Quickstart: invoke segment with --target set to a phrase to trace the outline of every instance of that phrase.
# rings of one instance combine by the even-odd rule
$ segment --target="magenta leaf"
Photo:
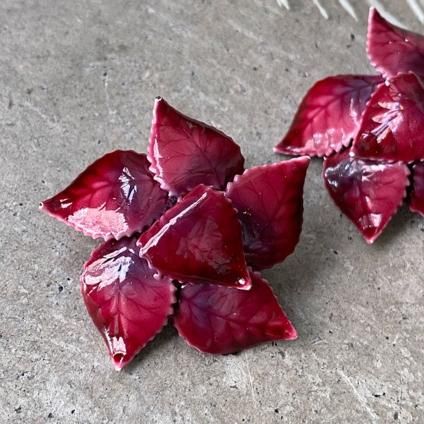
[[[372,8],[370,11],[368,28],[367,43],[367,50],[369,59],[375,68],[386,77],[395,77],[398,73],[413,72],[420,75],[424,75],[424,36],[398,27],[392,24],[383,18],[376,9]]]
[[[280,306],[268,283],[257,274],[251,273],[252,287],[250,291],[245,291],[209,284],[200,285],[184,284],[181,291],[178,309],[174,318],[174,324],[182,338],[191,346],[203,352],[218,354],[225,354],[234,353],[246,348],[268,341],[277,340],[293,340],[297,338],[297,333]]]
[[[360,128],[353,144],[353,152],[358,157],[376,160],[403,161],[407,162],[424,159],[424,87],[420,79],[414,74],[401,74],[377,88],[366,107]]]
[[[325,184],[333,200],[340,209],[357,227],[368,243],[373,243],[383,231],[401,204],[406,193],[409,172],[407,166],[401,162],[393,163],[378,162],[353,158],[349,156],[349,151],[344,152],[327,158],[324,163],[324,176]]]
[[[148,157],[156,179],[161,183],[162,188],[166,189],[173,195],[182,195],[200,184],[210,185],[218,189],[224,189],[227,182],[232,180],[235,175],[243,172],[244,159],[237,144],[222,132],[212,127],[182,114],[172,107],[163,98],[157,98],[155,102],[153,119],[150,137]]]
[[[50,215],[91,237],[108,239],[113,238],[118,239],[142,230],[160,216],[166,207],[168,194],[162,190],[148,169],[149,164],[145,155],[130,151],[122,151],[118,150],[107,154],[93,163],[84,171],[64,190],[41,204],[41,208]]]
[[[81,290],[88,312],[104,339],[115,367],[119,370],[131,361],[138,352],[159,332],[166,323],[168,317],[172,312],[172,304],[174,300],[174,288],[170,278],[154,276],[154,271],[150,269],[147,262],[139,256],[139,250],[136,244],[136,238],[123,238],[119,241],[111,240],[101,245],[93,251],[91,257],[85,265],[81,280]]]
[[[367,101],[377,85],[383,82],[380,76],[357,75],[340,75],[326,78],[316,83],[308,92],[301,103],[288,132],[282,140],[275,148],[275,152],[292,155],[327,156],[334,152],[338,152],[342,147],[350,144],[358,129],[361,117]]]
[[[304,157],[273,164],[260,166],[246,170],[243,175],[235,177],[234,183],[229,183],[227,193],[238,213],[238,217],[242,223],[245,254],[247,263],[256,269],[268,268],[282,261],[293,252],[299,240],[302,227],[303,215],[303,187],[307,169],[309,164],[309,158]]]
[[[148,230],[139,238],[140,254],[147,259],[152,266],[164,274],[178,280],[197,283],[211,282],[245,289],[249,289],[251,284],[243,252],[241,226],[237,218],[236,212],[229,201],[222,192],[216,192],[211,188],[200,185],[180,200],[175,206],[170,209]]]
[[[424,216],[424,162],[419,162],[413,165],[413,188],[411,196],[410,211],[418,213]]]

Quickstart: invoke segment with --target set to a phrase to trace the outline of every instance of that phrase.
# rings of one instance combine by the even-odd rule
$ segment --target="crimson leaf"
[[[408,176],[409,172],[407,166],[400,162],[394,163],[377,162],[349,157],[349,152],[345,151],[326,159],[324,163],[324,178],[326,187],[337,206],[357,227],[368,243],[373,243],[383,231],[401,204],[405,195],[405,190],[408,184]]]
[[[93,321],[105,340],[109,352],[116,369],[120,369],[130,362],[139,351],[159,332],[166,323],[168,317],[172,312],[172,304],[174,300],[174,287],[169,278],[163,277],[158,278],[153,270],[149,268],[146,260],[140,258],[135,238],[123,238],[118,241],[112,240],[103,244],[93,251],[91,257],[85,265],[81,280],[81,292],[88,311]]]
[[[241,226],[237,218],[236,212],[229,201],[222,192],[215,191],[211,188],[200,185],[180,200],[175,206],[170,209],[148,230],[139,238],[140,254],[147,259],[152,266],[161,272],[175,279],[190,282],[199,283],[211,282],[246,289],[250,289],[250,280],[243,252]]]
[[[50,215],[93,238],[116,239],[133,234],[149,225],[163,213],[167,203],[167,192],[163,191],[148,170],[149,164],[145,155],[130,151],[122,151],[118,150],[105,155],[93,163],[84,171],[65,189],[51,198],[41,203],[41,208]]]
[[[359,131],[353,145],[353,151],[358,157],[378,160],[401,161],[408,162],[419,160],[424,160],[424,87],[422,81],[414,74],[400,74],[378,87],[367,104]]]
[[[151,163],[151,169],[163,188],[167,190],[173,195],[179,195],[184,194],[199,184],[209,185],[222,190],[228,181],[232,180],[235,175],[243,172],[244,159],[237,144],[229,137],[222,132],[208,125],[188,117],[184,115],[172,107],[162,98],[156,98],[149,144],[148,158]]]
[[[242,223],[245,252],[247,263],[256,269],[268,268],[282,261],[293,252],[299,240],[302,227],[303,215],[303,187],[307,168],[309,164],[309,158],[304,157],[269,165],[259,166],[246,170],[243,175],[236,177],[233,183],[229,184],[227,193],[238,213],[238,217]]]
[[[191,346],[201,351],[216,354],[227,354],[236,352],[263,342],[275,340],[292,340],[297,338],[297,332],[280,306],[268,283],[257,274],[251,273],[252,287],[248,292],[211,284],[200,285],[184,284],[181,291],[178,310],[174,318],[174,324],[180,335]]]
[[[372,7],[369,17],[367,41],[367,50],[369,59],[375,68],[386,77],[395,77],[398,73],[413,72],[424,76],[424,36],[398,27],[385,20],[377,10]]]
[[[300,105],[288,132],[282,140],[275,148],[275,152],[294,155],[327,156],[334,152],[338,152],[343,146],[348,146],[354,137],[359,126],[360,120],[367,101],[375,88],[382,80],[380,76],[358,75],[339,75],[326,78],[316,83],[307,93]]]

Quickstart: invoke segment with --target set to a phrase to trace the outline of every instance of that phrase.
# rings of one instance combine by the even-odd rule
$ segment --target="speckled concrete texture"
[[[312,161],[305,189],[305,222],[301,241],[294,255],[278,267],[265,273],[299,332],[299,341],[265,345],[235,355],[216,357],[201,354],[187,347],[171,328],[166,330],[123,372],[114,372],[102,342],[86,313],[79,294],[78,278],[81,266],[96,243],[38,212],[38,201],[58,191],[99,155],[117,148],[145,150],[147,143],[154,96],[161,95],[190,115],[220,127],[239,142],[250,166],[280,160],[271,150],[289,124],[301,96],[314,81],[328,74],[371,72],[364,50],[367,9],[365,1],[354,2],[359,21],[352,20],[335,1],[321,1],[331,17],[326,22],[310,0],[291,1],[293,11],[287,12],[272,0],[88,0],[1,0],[0,5],[0,245],[1,290],[0,303],[0,423],[201,423],[424,423],[424,258],[424,220],[403,208],[375,246],[366,246],[352,225],[336,209],[322,186],[320,160]],[[424,31],[403,1],[385,1],[389,10],[406,24]]]

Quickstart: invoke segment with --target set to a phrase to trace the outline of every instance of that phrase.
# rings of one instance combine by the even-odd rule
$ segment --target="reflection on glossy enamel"
[[[359,121],[368,100],[377,85],[383,82],[380,76],[364,75],[341,75],[328,77],[315,83],[302,100],[288,132],[274,150],[278,153],[301,155],[321,156],[328,155],[350,144],[351,139],[355,136]]]
[[[244,247],[247,263],[255,269],[264,269],[282,261],[293,251],[298,242],[302,226],[303,194],[303,186],[310,158],[302,157],[274,164],[260,166],[249,169],[239,176],[228,186],[227,195],[238,212],[239,219],[242,223]]]
[[[126,365],[137,353],[163,326],[172,310],[171,305],[174,300],[174,288],[170,278],[154,276],[154,271],[150,269],[146,261],[139,256],[139,250],[136,245],[136,237],[132,238],[123,238],[118,241],[112,240],[98,247],[93,253],[86,265],[81,278],[81,291],[89,313],[104,339],[116,368],[119,369]]]
[[[364,112],[363,119],[356,138],[354,141],[352,151],[359,157],[376,160],[399,161],[408,162],[419,160],[424,157],[424,86],[418,77],[413,74],[401,74],[379,86],[373,94]]]
[[[143,229],[159,217],[166,207],[168,195],[154,179],[148,169],[149,165],[146,156],[132,151],[116,151],[103,156],[91,165],[68,187],[60,193],[42,203],[42,209],[51,215],[89,236],[107,240],[113,237],[117,239]]]
[[[250,287],[250,282],[243,253],[241,229],[236,213],[228,199],[223,194],[205,186],[198,186],[164,214],[155,224],[140,237],[139,242],[141,255],[148,260],[150,264],[161,272],[177,279],[189,282],[199,282],[212,281],[222,285]]]
[[[401,204],[406,194],[406,188],[408,184],[408,176],[409,172],[407,166],[402,163],[388,163],[357,159],[350,157],[349,152],[344,152],[326,159],[324,166],[324,178],[326,186],[332,198],[342,212],[346,214],[358,228],[367,242],[371,243],[375,241],[389,222]]]
[[[244,159],[237,144],[230,137],[208,125],[188,117],[172,107],[163,98],[158,98],[155,102],[152,126],[150,136],[148,157],[155,174],[162,187],[166,188],[172,195],[182,195],[200,184],[210,185],[218,189],[224,189],[227,182],[232,180],[235,175],[243,172]]]

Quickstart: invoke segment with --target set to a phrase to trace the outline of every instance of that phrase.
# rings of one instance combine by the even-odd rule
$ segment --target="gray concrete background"
[[[293,11],[287,12],[271,0],[85,1],[1,0],[0,5],[0,205],[0,262],[2,275],[0,305],[0,423],[354,423],[424,423],[423,365],[424,319],[423,282],[424,220],[402,209],[376,245],[367,247],[351,224],[335,209],[321,183],[319,159],[311,164],[305,191],[305,225],[298,249],[284,264],[265,273],[301,335],[297,342],[264,345],[235,356],[205,356],[187,347],[172,330],[165,330],[125,371],[118,373],[111,368],[103,343],[86,313],[79,294],[78,279],[81,266],[96,243],[38,212],[38,201],[58,191],[99,155],[116,148],[145,150],[154,96],[161,95],[190,115],[217,125],[240,142],[249,166],[279,160],[271,151],[290,121],[301,96],[314,81],[328,74],[370,71],[364,51],[367,8],[364,2],[357,2],[358,23],[332,1],[324,2],[331,17],[326,22],[310,1],[292,1]],[[424,31],[402,0],[385,3],[404,22]]]

